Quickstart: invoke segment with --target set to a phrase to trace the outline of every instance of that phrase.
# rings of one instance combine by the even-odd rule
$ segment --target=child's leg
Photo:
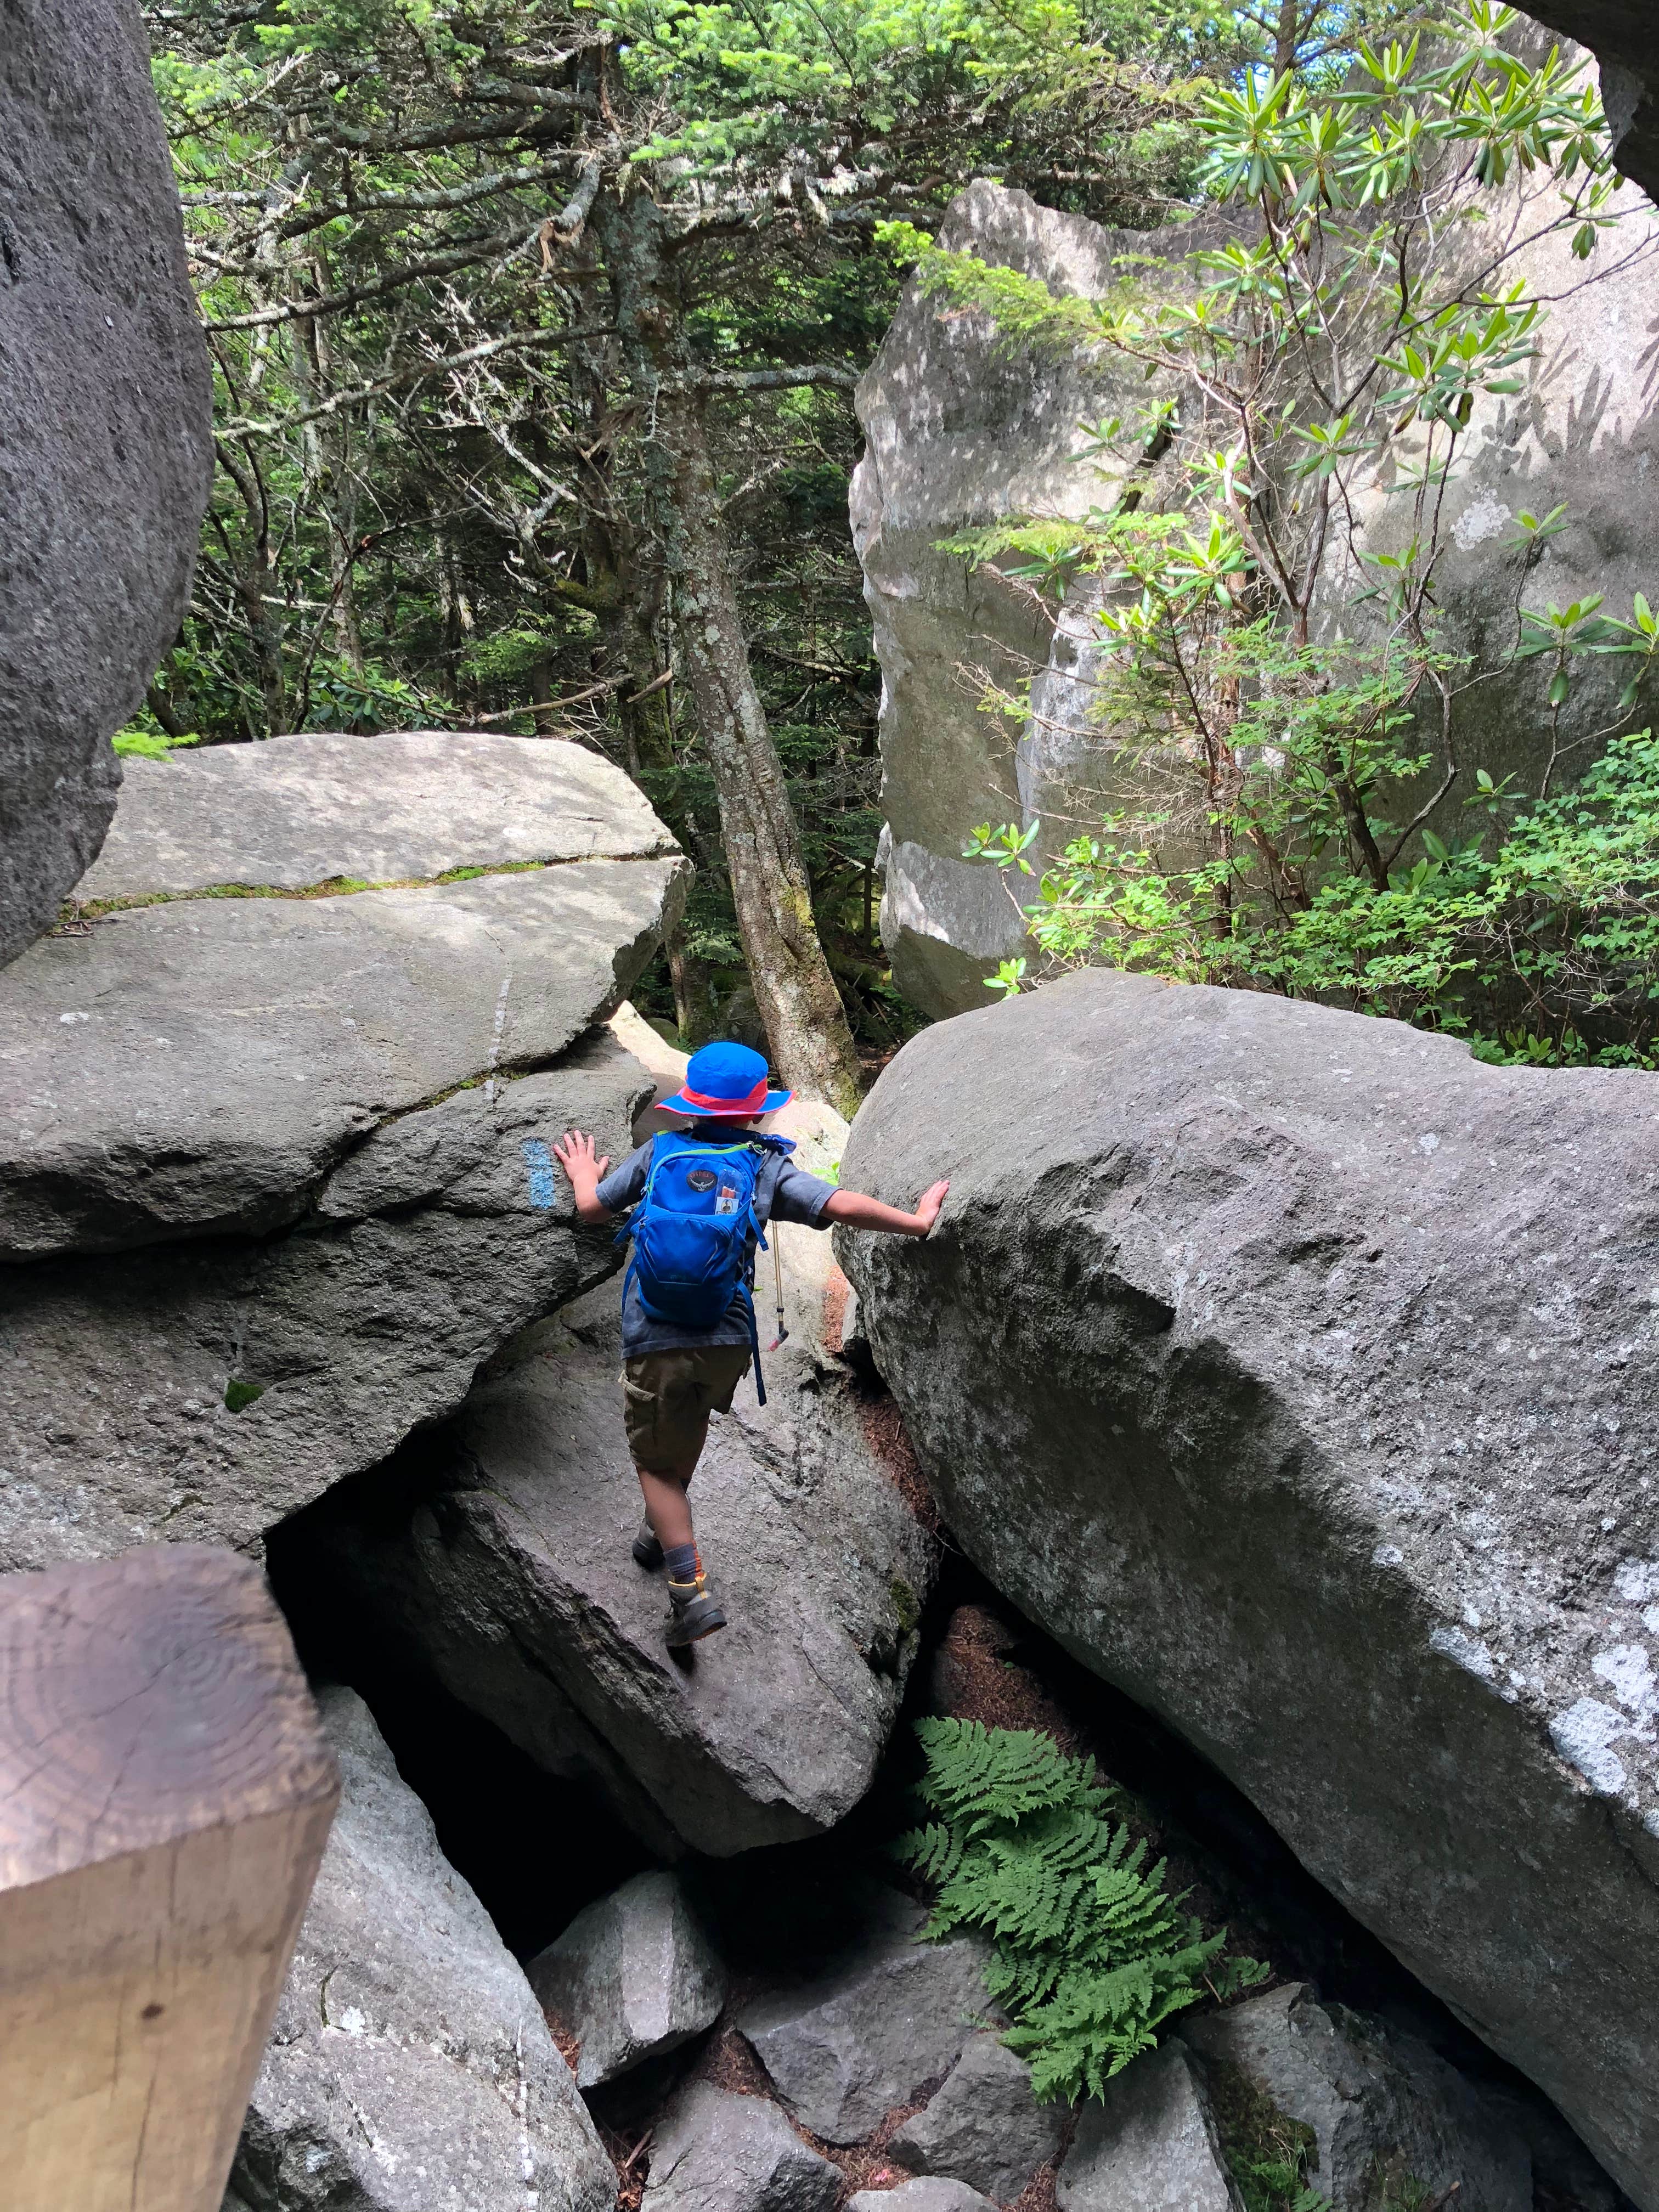
[[[665,1549],[693,1544],[696,1540],[686,1491],[696,1464],[695,1458],[676,1468],[656,1470],[635,1466],[647,1518],[660,1546]]]

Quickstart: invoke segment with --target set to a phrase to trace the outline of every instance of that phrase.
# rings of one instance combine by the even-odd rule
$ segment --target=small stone
[[[1017,2199],[1040,2166],[1058,2154],[1063,2139],[1066,2112],[1060,2104],[1040,2105],[1033,2096],[1028,2067],[993,2033],[970,2037],[950,2075],[923,2111],[902,2124],[886,2146],[893,2160],[922,2175],[952,2177],[1001,2204]]]
[[[832,2212],[842,2182],[839,2169],[805,2145],[775,2105],[764,2098],[732,2094],[706,2083],[693,2083],[673,2100],[655,2130],[641,2212]]]
[[[650,2056],[672,2050],[711,2025],[726,2001],[726,1974],[676,1874],[656,1871],[641,1875],[581,1911],[553,1944],[527,1965],[527,1978],[551,2021],[575,2037],[580,2044],[577,2083],[585,2091],[615,2078]]]
[[[1107,2084],[1105,2096],[1084,2106],[1073,2143],[1059,2172],[1055,2192],[1060,2212],[1239,2212],[1239,2200],[1224,2161],[1212,2113],[1188,2054],[1173,2043],[1133,2062]]]
[[[893,2190],[866,2190],[850,2197],[846,2212],[994,2212],[986,2197],[960,2180],[941,2175],[927,2175],[906,2182]]]
[[[916,1942],[925,1913],[894,1892],[881,1905],[872,1929],[824,1974],[800,1988],[758,2000],[740,2014],[738,2022],[786,2106],[817,2136],[836,2145],[861,2141],[892,2109],[912,2100],[922,2085],[948,2073],[975,2027],[983,2027],[989,2007],[983,1984],[984,1945],[968,1936],[935,1944]]]

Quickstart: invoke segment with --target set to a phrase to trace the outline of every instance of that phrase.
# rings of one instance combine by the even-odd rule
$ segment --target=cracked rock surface
[[[391,1470],[386,1498],[330,1500],[308,1533],[345,1603],[366,1605],[390,1632],[419,1650],[449,1689],[550,1771],[592,1773],[646,1841],[671,1856],[685,1844],[718,1856],[817,1833],[844,1816],[866,1790],[896,1717],[934,1565],[934,1547],[890,1476],[880,1441],[851,1377],[792,1344],[765,1360],[769,1403],[762,1411],[746,1379],[728,1416],[715,1416],[692,1491],[700,1546],[731,1625],[678,1663],[662,1643],[669,1607],[662,1577],[640,1570],[629,1552],[641,1509],[620,1417],[617,1289],[612,1283],[506,1346],[439,1442],[420,1486]]]
[[[642,1874],[580,1911],[554,1942],[527,1963],[527,1976],[544,2010],[578,2042],[577,2081],[584,2091],[608,2081],[653,2055],[673,2050],[712,2024],[726,2000],[726,1973],[678,1876],[670,1869]]]
[[[651,2212],[832,2212],[841,2190],[841,2172],[800,2139],[781,2111],[767,2099],[730,2093],[707,2083],[693,2083],[672,2101],[656,2128],[643,2201]]]
[[[886,2146],[893,2160],[921,2174],[950,2176],[1001,2204],[1018,2199],[1038,2168],[1057,2154],[1065,2136],[1066,2108],[1056,2103],[1039,2104],[1032,2093],[1029,2067],[995,2033],[971,2036],[946,2079],[922,2111],[902,2124]]]
[[[573,747],[482,737],[445,738],[455,832],[444,835],[433,739],[292,738],[135,765],[141,830],[112,836],[103,888],[149,880],[138,861],[164,844],[179,884],[232,881],[241,860],[238,811],[202,799],[227,781],[214,752],[249,754],[228,775],[279,815],[314,768],[331,793],[306,862],[333,878],[416,859],[480,866],[489,848],[473,778],[510,816],[500,844],[515,871],[454,883],[296,898],[179,896],[106,915],[82,934],[42,939],[0,978],[0,1568],[97,1555],[160,1534],[257,1545],[264,1529],[460,1403],[480,1363],[529,1322],[611,1270],[610,1248],[578,1234],[550,1146],[576,1121],[619,1154],[650,1074],[602,1029],[683,896],[685,865],[625,776]],[[426,849],[391,846],[428,804],[435,819]],[[520,866],[527,846],[559,864]]]
[[[735,2021],[784,2103],[802,2124],[827,2142],[849,2144],[869,2134],[888,2113],[951,2071],[969,2038],[995,2013],[982,1984],[987,1948],[979,1936],[962,1935],[935,1944],[916,1940],[927,1912],[897,1892],[881,1893],[866,1926],[846,1953],[810,1981],[754,2000]]]
[[[953,1178],[941,1225],[926,1243],[849,1249],[861,1321],[952,1534],[996,1586],[1088,1665],[1174,1726],[1249,1795],[1314,1874],[1465,2021],[1547,2093],[1644,2212],[1659,2205],[1659,1086],[1642,1073],[1485,1067],[1457,1044],[1393,1023],[1273,999],[1093,971],[921,1034],[889,1066],[858,1119],[845,1164],[848,1185],[894,1198],[940,1173]]]
[[[1225,2164],[1212,2114],[1188,2053],[1177,2042],[1145,2055],[1107,2083],[1104,2097],[1083,2106],[1074,2141],[1056,2177],[1056,2199],[1060,2212],[1243,2212],[1243,2203]]]
[[[1290,1984],[1255,2000],[1183,2023],[1180,2036],[1210,2069],[1235,2069],[1277,2112],[1313,2130],[1316,2142],[1306,2169],[1310,2183],[1342,2212],[1359,2212],[1412,2185],[1430,2195],[1454,2196],[1460,2212],[1533,2212],[1534,2179],[1530,2154],[1520,2135],[1503,2124],[1462,2075],[1416,2039],[1337,2006],[1325,2007],[1304,1984]]]
[[[108,739],[131,718],[184,615],[211,476],[211,399],[207,357],[187,274],[177,193],[153,88],[146,33],[133,0],[31,0],[7,7],[0,38],[0,966],[47,927],[99,848],[114,807],[122,770]]]
[[[223,2212],[611,2212],[615,2172],[525,1977],[470,1887],[443,1858],[427,1810],[403,1780],[365,1705],[350,1691],[332,1687],[319,1694],[325,1724],[341,1765],[343,1791],[244,2125]]]

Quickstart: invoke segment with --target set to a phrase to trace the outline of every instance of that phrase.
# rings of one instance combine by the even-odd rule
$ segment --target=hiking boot
[[[665,1631],[665,1640],[670,1648],[680,1648],[727,1626],[725,1613],[708,1589],[707,1577],[700,1573],[695,1583],[681,1583],[671,1580],[667,1585],[673,1613]]]
[[[653,1571],[661,1568],[664,1563],[663,1548],[647,1518],[643,1518],[631,1547],[633,1558],[641,1567]]]

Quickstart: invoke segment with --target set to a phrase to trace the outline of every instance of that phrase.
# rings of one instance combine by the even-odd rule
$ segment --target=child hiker
[[[662,1106],[691,1125],[648,1139],[613,1171],[581,1131],[568,1132],[554,1151],[572,1185],[579,1218],[593,1224],[630,1210],[634,1251],[623,1283],[623,1423],[645,1501],[646,1518],[633,1542],[634,1559],[648,1571],[666,1565],[672,1611],[665,1638],[671,1647],[686,1645],[726,1626],[726,1615],[709,1590],[696,1541],[686,1491],[705,1443],[711,1412],[729,1412],[738,1382],[759,1358],[752,1295],[755,1253],[769,1219],[827,1229],[832,1223],[925,1237],[937,1219],[949,1184],[937,1182],[909,1214],[823,1182],[791,1163],[792,1139],[761,1133],[761,1119],[788,1103],[792,1092],[771,1090],[766,1060],[747,1047],[726,1042],[707,1045],[690,1058],[683,1090]]]

